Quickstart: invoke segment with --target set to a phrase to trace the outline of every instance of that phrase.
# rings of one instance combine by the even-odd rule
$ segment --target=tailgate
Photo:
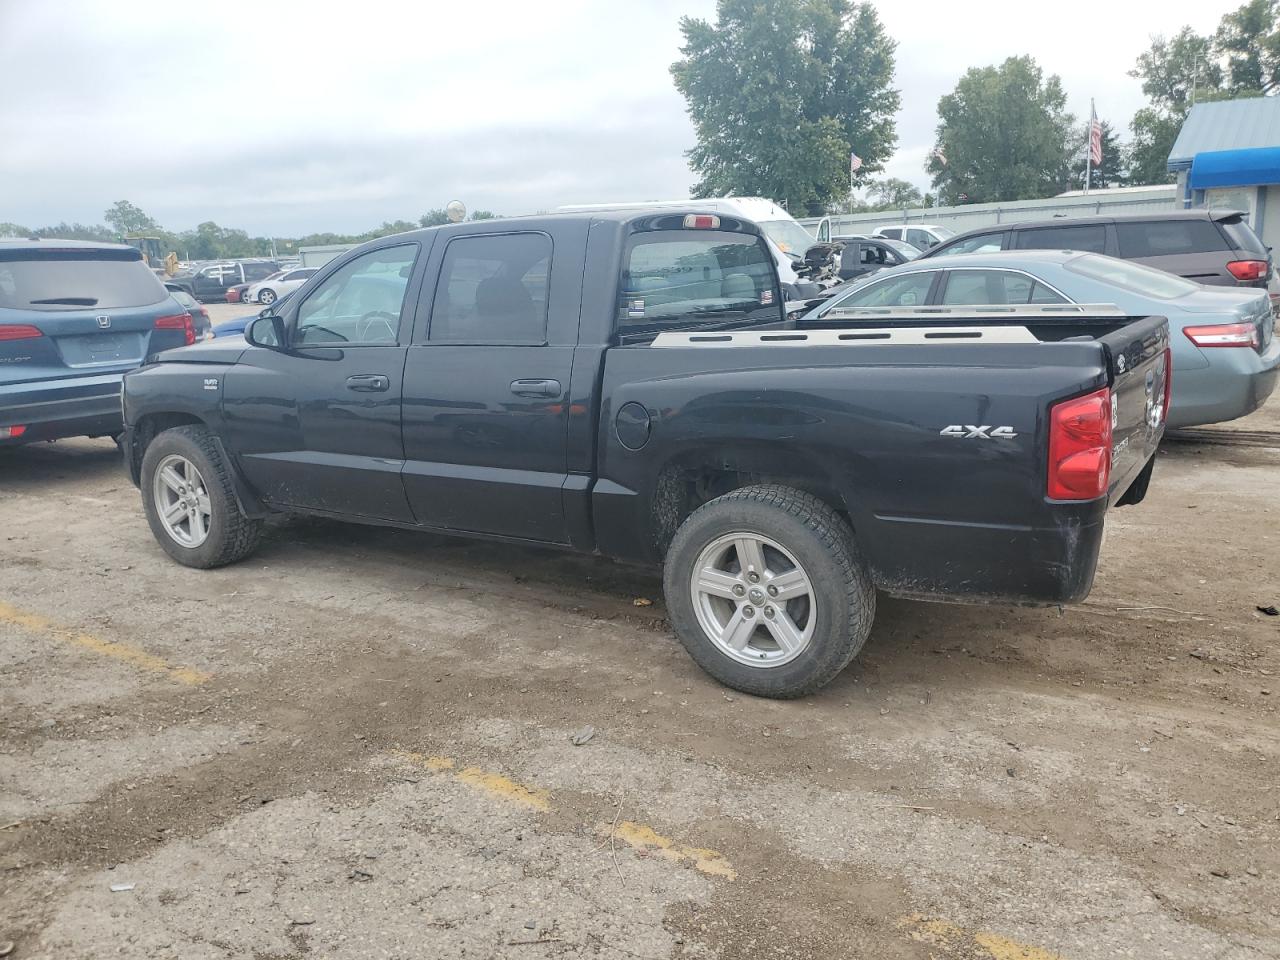
[[[1105,350],[1112,395],[1112,463],[1110,497],[1112,501],[1124,494],[1154,454],[1164,432],[1166,385],[1171,374],[1167,320],[1162,317],[1150,317],[1129,324],[1099,339]]]

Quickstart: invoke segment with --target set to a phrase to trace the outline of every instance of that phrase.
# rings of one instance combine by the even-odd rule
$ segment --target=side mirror
[[[275,350],[282,350],[285,342],[285,331],[283,318],[275,314],[259,315],[246,326],[244,333],[245,340],[252,345]]]

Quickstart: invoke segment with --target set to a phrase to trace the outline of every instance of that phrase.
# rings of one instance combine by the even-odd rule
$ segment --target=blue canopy
[[[1190,174],[1190,188],[1200,190],[1217,187],[1243,186],[1280,183],[1280,147],[1259,147],[1255,148],[1202,152],[1195,154]]]

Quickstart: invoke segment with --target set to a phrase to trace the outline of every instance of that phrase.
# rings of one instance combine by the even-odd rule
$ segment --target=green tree
[[[893,119],[901,99],[892,84],[896,43],[887,36],[871,3],[851,0],[718,0],[716,23],[684,16],[680,22],[683,58],[670,66],[675,86],[685,98],[698,143],[687,155],[699,179],[692,189],[695,196],[758,195],[776,200],[797,214],[821,214],[832,200],[848,194],[850,151],[863,160],[862,176],[879,170],[897,142]]]
[[[1280,29],[1277,24],[1278,6],[1277,0],[1252,0],[1223,17],[1214,38],[1214,44],[1218,52],[1226,61],[1226,73],[1228,86],[1233,95],[1266,94],[1275,91],[1280,81]]]
[[[1173,114],[1154,107],[1145,107],[1136,112],[1131,123],[1132,139],[1129,150],[1129,165],[1128,184],[1133,185],[1144,185],[1174,182],[1175,176],[1167,170],[1167,160],[1182,124],[1185,115]]]
[[[935,148],[927,165],[943,204],[959,202],[962,193],[970,203],[1037,198],[1060,192],[1067,184],[1074,119],[1065,109],[1066,99],[1059,76],[1051,75],[1046,79],[1031,56],[1009,57],[998,67],[970,68],[951,93],[941,97],[938,107],[939,123]]]
[[[1121,143],[1114,127],[1108,120],[1101,120],[1102,160],[1100,164],[1092,166],[1089,178],[1090,189],[1099,189],[1127,185],[1128,175],[1129,150],[1126,145]],[[1089,126],[1087,122],[1078,127],[1073,135],[1076,146],[1073,156],[1070,185],[1072,189],[1082,189],[1086,184],[1086,156]]]
[[[878,210],[901,209],[920,206],[923,200],[920,190],[907,181],[893,177],[876,180],[869,180],[866,184],[869,208]]]
[[[156,235],[162,232],[158,223],[138,207],[126,200],[116,202],[103,213],[104,219],[119,237],[143,235],[148,236]]]
[[[430,227],[444,225],[450,223],[449,219],[444,208],[433,208],[419,218],[419,227]]]
[[[496,214],[491,211],[485,210],[476,210],[470,215],[469,219],[473,221],[478,221],[499,218]]]
[[[0,222],[0,237],[11,238],[26,238],[32,236],[31,229],[11,222]]]

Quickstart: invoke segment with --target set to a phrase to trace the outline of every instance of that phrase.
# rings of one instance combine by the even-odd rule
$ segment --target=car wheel
[[[143,458],[140,483],[144,509],[154,537],[169,555],[184,565],[201,568],[219,567],[245,558],[257,547],[262,522],[244,517],[234,494],[231,470],[208,428],[191,424],[163,431],[149,444]]]
[[[718,681],[743,692],[771,698],[795,698],[815,691],[835,677],[857,655],[869,634],[875,613],[875,590],[848,523],[826,503],[802,491],[779,485],[758,485],[737,490],[704,504],[682,524],[669,547],[664,568],[664,589],[673,628],[694,660]]]
[[[257,302],[267,305],[274,303],[277,297],[274,291],[269,288],[265,288],[257,293]]]

